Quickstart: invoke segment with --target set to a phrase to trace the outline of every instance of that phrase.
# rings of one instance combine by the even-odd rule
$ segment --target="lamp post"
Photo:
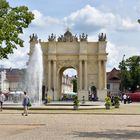
[[[122,82],[124,78],[122,73],[124,65],[124,61],[125,53],[122,58],[122,62],[121,73],[121,94],[123,91],[123,82]]]
[[[54,100],[54,88],[52,88],[53,96],[53,102]]]

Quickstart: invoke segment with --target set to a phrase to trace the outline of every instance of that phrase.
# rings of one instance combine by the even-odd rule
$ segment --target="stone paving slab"
[[[72,110],[73,108],[73,106],[56,106],[52,105],[54,106],[37,106],[39,107],[36,106],[30,107],[30,110]],[[79,110],[83,110],[94,109],[102,109],[106,107],[104,106],[79,106]],[[7,109],[21,109],[24,107],[20,106],[5,106],[2,108]]]
[[[21,116],[22,110],[16,110],[18,109],[10,110],[3,110],[0,114],[0,140],[117,140],[115,139],[124,140],[140,140],[140,103],[133,103],[131,104],[125,104],[127,105],[121,104],[120,109],[114,109],[112,106],[111,110],[100,109],[82,110],[75,111],[73,110],[29,110],[29,116]]]
[[[79,114],[81,115],[73,114],[31,114],[28,116],[21,116],[21,114],[0,114],[0,127],[0,139],[3,140],[117,140],[115,139],[122,140],[139,140],[140,138],[140,115],[131,115],[127,116],[127,115],[123,116],[119,115],[93,115]]]

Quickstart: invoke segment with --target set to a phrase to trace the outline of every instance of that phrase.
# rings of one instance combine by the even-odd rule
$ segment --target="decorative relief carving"
[[[98,68],[98,64],[94,61],[88,61],[88,73],[91,74],[97,74],[98,73],[98,69],[96,68]]]
[[[78,70],[78,65],[79,67],[78,63],[79,65],[78,61],[72,60],[58,60],[57,63],[57,70],[61,70],[59,69],[66,67],[70,67],[68,68],[72,67],[77,70]]]
[[[89,74],[88,76],[89,82],[89,86],[93,85],[97,87],[97,80],[98,78],[96,74]]]
[[[73,37],[72,33],[68,30],[64,33],[65,34],[58,37],[58,42],[71,42],[75,41],[78,42],[78,39],[76,35],[74,36]]]
[[[78,38],[77,35],[72,35],[72,33],[68,30],[63,34],[65,35],[60,35],[57,39],[58,42],[78,42]],[[87,41],[88,35],[83,33],[79,36],[79,40],[82,41]],[[48,41],[56,41],[56,37],[52,32],[52,34],[48,36]]]

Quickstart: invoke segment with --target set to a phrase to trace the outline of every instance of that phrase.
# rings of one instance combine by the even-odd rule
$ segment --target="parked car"
[[[126,93],[127,96],[129,96],[132,102],[140,102],[140,92],[135,92],[133,93]]]

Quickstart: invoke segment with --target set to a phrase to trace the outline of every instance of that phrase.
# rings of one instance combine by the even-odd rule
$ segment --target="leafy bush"
[[[111,106],[112,105],[111,100],[111,98],[107,96],[105,99],[105,106]]]
[[[73,105],[75,106],[79,106],[79,101],[77,96],[74,96],[73,101]]]
[[[117,109],[118,108],[120,104],[119,100],[120,102],[120,100],[119,96],[115,96],[114,99],[114,107],[115,105]]]

